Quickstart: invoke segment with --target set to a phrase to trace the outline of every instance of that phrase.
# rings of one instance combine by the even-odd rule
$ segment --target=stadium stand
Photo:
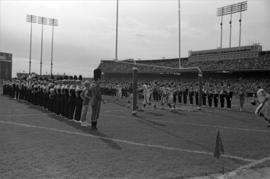
[[[262,47],[256,44],[249,46],[220,49],[207,50],[203,51],[191,52],[189,58],[181,58],[181,65],[184,67],[194,67],[196,66],[201,68],[204,74],[204,83],[208,83],[212,86],[229,86],[235,95],[239,90],[240,86],[246,89],[247,93],[251,96],[255,93],[258,87],[262,87],[269,91],[270,91],[270,80],[266,77],[270,75],[270,51],[262,51]],[[135,60],[131,59],[120,61],[102,60],[99,66],[103,72],[104,80],[109,79],[107,82],[110,88],[113,89],[117,83],[124,87],[123,88],[128,89],[130,85],[130,81],[132,72],[132,67],[137,64],[139,71],[140,83],[150,82],[156,80],[163,84],[167,84],[171,81],[177,81],[177,83],[186,84],[183,86],[194,86],[197,82],[197,77],[195,72],[180,73],[176,70],[163,68],[164,67],[178,68],[179,64],[179,58],[173,58],[171,59],[141,60]],[[214,60],[210,58],[212,52],[219,52],[221,51],[226,52],[228,58],[223,54],[223,58],[217,58]],[[204,54],[204,58],[194,60],[194,55],[200,55]],[[139,66],[139,64],[145,64],[148,66]]]

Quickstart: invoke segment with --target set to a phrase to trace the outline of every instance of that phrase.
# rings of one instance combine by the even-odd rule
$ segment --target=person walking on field
[[[244,104],[245,100],[245,92],[243,87],[241,87],[239,91],[239,95],[240,105],[240,112],[243,111]]]
[[[259,104],[256,109],[255,112],[256,115],[261,117],[264,118],[267,124],[267,127],[270,127],[270,97],[269,93],[268,93],[263,89],[262,88],[257,91],[257,99],[259,103]]]
[[[86,118],[89,107],[89,105],[91,98],[91,92],[89,88],[90,88],[90,83],[89,81],[85,81],[84,85],[84,89],[81,93],[80,95],[83,101],[82,104],[82,111],[80,120],[81,122],[81,126],[86,126],[89,124],[86,122]]]

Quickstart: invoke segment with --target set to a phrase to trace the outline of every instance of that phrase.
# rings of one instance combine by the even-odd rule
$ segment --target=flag
[[[220,159],[218,158],[222,155],[220,154],[224,154],[224,150],[221,138],[219,131],[218,131],[216,139],[216,141],[214,153],[214,157],[218,159]]]

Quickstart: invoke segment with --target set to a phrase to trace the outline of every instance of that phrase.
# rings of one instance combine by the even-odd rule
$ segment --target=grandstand
[[[190,51],[189,54],[189,62],[206,61],[216,61],[225,60],[244,59],[249,59],[258,58],[260,54],[262,51],[262,46],[258,44],[256,44],[249,46],[245,46],[229,48],[222,48],[206,50],[198,51]]]
[[[196,51],[190,52],[189,58],[182,58],[181,63],[183,67],[193,67],[197,66],[201,68],[204,73],[204,76],[215,77],[216,75],[220,76],[247,77],[259,77],[267,75],[270,75],[270,51],[262,51],[262,46],[255,44],[256,45],[230,48],[216,49],[212,50]],[[171,70],[155,67],[158,66],[167,67],[178,68],[179,64],[179,58],[173,58],[171,59],[140,60],[124,60],[119,62],[129,62],[127,63],[120,63],[115,61],[109,60],[102,60],[99,66],[103,72],[104,78],[119,77],[119,76],[123,77],[123,74],[130,76],[132,72],[132,63],[137,64],[141,64],[154,65],[147,67],[141,67],[139,70],[140,77],[146,77],[161,75],[167,75],[176,77],[180,75],[176,70]],[[195,75],[195,72],[190,71],[186,73],[181,73],[180,77],[181,76],[191,75]]]

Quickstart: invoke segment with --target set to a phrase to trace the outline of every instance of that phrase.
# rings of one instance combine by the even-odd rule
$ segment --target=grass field
[[[158,110],[149,109],[143,112],[138,112],[136,117],[131,115],[131,110],[123,105],[119,105],[108,99],[106,104],[102,104],[101,114],[98,124],[98,131],[94,131],[89,127],[82,127],[78,124],[53,114],[41,108],[25,102],[18,102],[7,97],[0,96],[0,178],[148,178],[182,178],[210,176],[217,176],[221,175],[223,164],[226,174],[241,168],[259,168],[270,167],[270,131],[263,120],[256,117],[251,113],[204,108],[200,111],[190,112],[187,107],[183,107],[176,111]],[[216,135],[218,130],[220,131],[225,153],[219,161],[213,157]]]

